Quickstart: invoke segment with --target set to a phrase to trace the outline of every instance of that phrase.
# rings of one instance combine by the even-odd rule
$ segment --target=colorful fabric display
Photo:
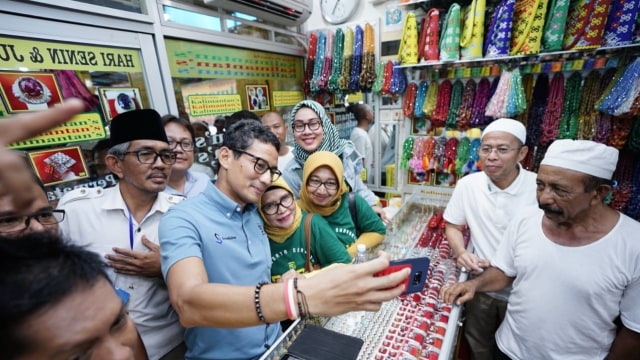
[[[640,89],[640,57],[626,67],[623,73],[599,102],[597,106],[598,110],[607,114],[618,116],[629,112],[630,108]]]
[[[338,82],[340,92],[347,92],[349,89],[349,84],[351,72],[351,66],[353,53],[354,37],[354,31],[350,28],[346,28],[345,33],[343,49],[342,67],[341,68],[342,72]]]
[[[416,18],[414,13],[409,12],[404,23],[398,55],[398,59],[401,65],[410,65],[418,63],[418,34]]]
[[[424,115],[430,117],[433,113],[436,106],[439,90],[439,83],[434,80],[428,86],[426,98],[423,104],[423,109]]]
[[[489,30],[486,37],[483,52],[487,58],[508,56],[511,39],[513,16],[516,0],[501,0],[495,11],[490,23]]]
[[[423,106],[425,101],[428,88],[428,84],[426,80],[422,80],[419,84],[413,111],[414,113],[413,115],[418,118],[422,117],[424,114]]]
[[[364,31],[363,56],[362,59],[362,69],[359,81],[361,90],[367,92],[371,91],[373,84],[376,80],[375,63],[375,39],[373,27],[368,23],[366,23]]]
[[[328,31],[326,35],[326,42],[325,47],[324,62],[321,74],[317,82],[317,86],[320,91],[328,91],[328,83],[331,73],[331,69],[333,61],[333,52],[334,48],[333,44],[334,38],[334,32]]]
[[[332,61],[331,74],[328,81],[327,87],[330,92],[335,93],[339,92],[340,88],[339,87],[338,80],[341,75],[343,57],[344,37],[344,33],[340,27],[336,31],[333,44],[333,57]]]
[[[604,34],[604,47],[627,45],[631,43],[633,36],[634,28],[637,16],[638,16],[638,8],[640,0],[613,0],[609,14]]]
[[[360,82],[359,84],[362,62],[363,56],[363,52],[364,30],[360,25],[356,25],[355,29],[355,33],[353,55],[351,59],[351,70],[349,82],[349,92],[353,93],[358,91],[360,87]]]
[[[324,61],[326,40],[326,36],[324,31],[319,31],[318,34],[317,46],[316,55],[314,63],[313,77],[310,83],[310,88],[311,94],[317,94],[319,90],[318,82],[320,79],[324,65]]]
[[[551,0],[543,32],[542,43],[542,47],[544,51],[556,51],[562,49],[562,41],[563,41],[570,1],[568,0]]]
[[[307,55],[306,65],[304,78],[303,83],[303,90],[306,96],[311,96],[311,86],[310,86],[313,76],[314,72],[316,51],[317,43],[317,34],[313,31],[309,36],[309,47]]]
[[[514,16],[511,43],[510,56],[521,55],[536,54],[540,52],[540,48],[543,31],[545,17],[547,6],[547,0],[521,0],[516,2],[514,10]]]
[[[392,74],[390,88],[389,90],[391,94],[399,95],[405,92],[407,85],[407,80],[406,75],[402,68],[399,67],[400,64],[396,61],[393,65],[393,69]]]
[[[486,6],[486,0],[473,0],[471,4],[463,9],[463,29],[460,40],[461,52],[461,59],[473,59],[482,57],[484,30],[484,26]]]
[[[504,117],[508,117],[506,113],[506,107],[511,87],[511,83],[512,73],[511,71],[504,70],[501,75],[495,92],[487,104],[485,112],[485,116],[487,116],[495,119]]]
[[[567,50],[574,49],[587,49],[600,47],[602,43],[607,18],[612,0],[578,0],[570,6],[563,44],[563,49]]]
[[[427,12],[425,19],[425,29],[426,31],[424,44],[421,50],[421,56],[427,61],[439,61],[439,47],[440,25],[439,9],[433,8]]]
[[[457,3],[453,3],[448,10],[441,35],[439,44],[440,56],[440,61],[452,61],[459,60],[460,56],[460,38],[461,34],[460,27],[460,7]]]

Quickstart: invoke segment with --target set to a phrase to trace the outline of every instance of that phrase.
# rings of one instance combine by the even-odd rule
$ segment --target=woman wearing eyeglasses
[[[292,270],[298,273],[304,273],[307,256],[306,248],[305,223],[309,214],[299,208],[289,187],[282,178],[278,178],[265,190],[258,204],[258,209],[265,225],[265,231],[268,235],[272,258],[271,275],[272,282],[277,282],[288,272]],[[324,267],[336,263],[350,263],[351,259],[345,248],[337,238],[334,232],[320,214],[312,217],[309,225],[310,241],[310,252],[309,257],[311,265],[315,268]]]
[[[162,117],[162,122],[169,141],[169,145],[176,156],[176,161],[172,168],[171,174],[167,186],[164,191],[174,195],[180,195],[188,198],[198,194],[204,190],[206,186],[212,179],[204,173],[195,171],[191,168],[194,164],[194,151],[195,133],[193,127],[190,122],[182,118],[171,115],[166,115]]]
[[[348,202],[349,190],[344,180],[342,160],[334,153],[326,151],[319,151],[308,157],[303,169],[302,181],[304,185],[300,191],[300,207],[306,211],[319,214],[323,216],[352,257],[356,254],[357,244],[364,243],[368,249],[379,244],[383,239],[386,232],[386,228],[382,221],[367,202],[360,195],[355,194],[356,219],[357,225],[352,219]]]
[[[304,100],[295,105],[291,112],[292,126],[295,142],[293,151],[294,157],[282,170],[284,178],[296,196],[300,192],[302,181],[302,167],[310,156],[317,151],[331,151],[340,158],[344,169],[344,177],[350,190],[360,195],[375,211],[386,220],[386,216],[378,204],[378,197],[365,185],[360,177],[363,167],[362,155],[357,152],[352,142],[341,138],[338,131],[332,123],[321,104],[312,100]]]

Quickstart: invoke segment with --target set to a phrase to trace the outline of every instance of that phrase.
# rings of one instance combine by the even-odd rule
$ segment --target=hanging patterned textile
[[[307,55],[306,65],[304,78],[303,83],[303,91],[307,97],[311,96],[311,87],[310,85],[313,77],[314,71],[316,53],[317,41],[317,34],[313,31],[309,36],[309,49]]]
[[[362,91],[367,92],[371,91],[376,78],[375,59],[375,39],[373,27],[369,23],[365,24],[363,50],[362,65],[362,69],[359,80],[360,88]]]
[[[618,116],[623,114],[628,111],[640,88],[640,57],[627,66],[624,70],[622,75],[618,78],[610,89],[599,102],[597,106],[598,110],[608,114]]]
[[[341,75],[343,58],[344,36],[343,29],[339,28],[336,31],[334,38],[333,47],[331,74],[329,78],[327,87],[330,92],[335,93],[339,92],[340,89],[338,81]]]
[[[470,128],[470,124],[471,114],[473,109],[473,105],[475,97],[476,87],[476,83],[473,79],[469,79],[464,86],[462,102],[459,112],[457,124],[458,129],[463,130]]]
[[[509,48],[511,40],[513,16],[516,0],[501,0],[496,9],[490,23],[489,30],[485,39],[483,52],[487,58],[507,56],[509,55]]]
[[[439,61],[439,47],[440,25],[439,9],[433,8],[426,13],[424,28],[424,39],[423,46],[419,48],[420,56],[427,61]]]
[[[540,48],[547,5],[547,0],[521,0],[516,2],[514,10],[513,26],[512,31],[510,54],[511,56],[520,55],[536,54],[540,52]]]
[[[506,112],[506,108],[508,99],[511,89],[512,82],[511,82],[513,73],[507,70],[503,70],[500,76],[496,91],[491,97],[486,106],[485,115],[494,119],[505,117],[507,117]]]
[[[604,41],[603,46],[607,47],[627,45],[631,43],[633,36],[636,19],[638,15],[638,8],[640,0],[613,0],[607,21],[604,34]]]
[[[579,0],[571,4],[568,15],[563,43],[563,49],[567,50],[576,49],[587,49],[600,47],[602,43],[607,18],[612,0]]]
[[[452,61],[459,60],[460,56],[460,37],[461,33],[460,28],[460,4],[452,3],[447,13],[442,30],[439,44],[440,58],[441,61]]]
[[[84,101],[85,110],[88,111],[93,109],[100,104],[98,99],[87,89],[85,85],[73,70],[58,70],[54,71],[54,75],[58,81],[64,99],[73,98],[78,98]]]
[[[547,13],[547,18],[545,22],[542,39],[542,47],[544,51],[556,51],[562,49],[562,45],[570,2],[569,0],[552,0]]]
[[[414,13],[409,12],[405,20],[402,33],[398,55],[398,59],[401,65],[412,65],[418,63],[418,34],[416,18]]]
[[[460,40],[461,54],[461,59],[473,59],[482,57],[485,15],[486,7],[486,0],[473,0],[470,5],[464,8],[462,18],[463,16],[463,28]]]

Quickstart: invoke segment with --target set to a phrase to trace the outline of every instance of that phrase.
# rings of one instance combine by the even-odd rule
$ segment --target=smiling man
[[[109,275],[115,286],[128,292],[130,296],[128,310],[135,322],[151,359],[178,359],[184,356],[182,342],[183,330],[170,303],[167,288],[161,276],[158,240],[158,226],[161,216],[174,204],[181,201],[183,197],[162,193],[167,184],[176,155],[171,149],[159,115],[155,110],[144,109],[126,112],[114,118],[111,123],[111,145],[105,160],[110,172],[118,176],[119,184],[109,189],[78,189],[68,193],[60,200],[59,207],[67,212],[69,219],[61,224],[61,231],[74,242],[87,246],[104,257],[109,267]]]

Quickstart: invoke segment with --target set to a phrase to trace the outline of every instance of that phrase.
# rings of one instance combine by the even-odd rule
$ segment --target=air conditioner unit
[[[313,7],[313,0],[203,0],[204,5],[230,11],[236,11],[254,16],[265,21],[288,26],[296,26],[301,24],[308,19],[311,14]]]

